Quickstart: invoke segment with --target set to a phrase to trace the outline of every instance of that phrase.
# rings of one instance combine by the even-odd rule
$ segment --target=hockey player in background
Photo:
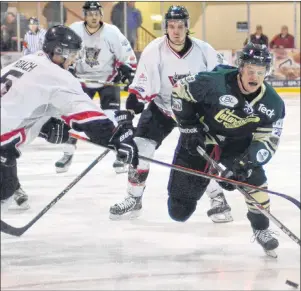
[[[120,88],[116,85],[102,85],[101,82],[106,83],[110,83],[119,81],[132,83],[137,62],[134,52],[129,42],[116,26],[103,22],[103,11],[100,2],[92,1],[88,1],[83,4],[84,21],[76,22],[69,27],[76,32],[83,39],[83,48],[80,59],[75,64],[75,75],[82,80],[83,91],[92,99],[97,91],[101,95],[100,104],[106,115],[113,117],[115,111],[120,109]],[[66,172],[71,164],[76,145],[77,140],[70,137],[63,150],[65,155],[55,164],[57,173]],[[114,166],[117,165],[122,167],[125,165],[119,161],[115,161]],[[100,81],[100,84],[84,81],[85,80]]]
[[[174,158],[174,164],[202,171],[204,170],[206,162],[199,154],[196,149],[198,145],[207,150],[212,143],[218,145],[218,161],[234,173],[228,178],[243,182],[260,187],[267,187],[267,180],[263,166],[269,162],[277,149],[280,139],[285,111],[284,102],[271,86],[263,80],[270,73],[272,57],[265,45],[248,44],[244,47],[239,59],[239,68],[206,73],[202,72],[191,77],[187,77],[181,80],[174,86],[172,94],[172,108],[181,132],[177,149]],[[192,215],[196,208],[197,202],[202,196],[210,180],[171,170],[168,189],[168,209],[170,217],[174,220],[184,222]],[[276,257],[275,250],[278,246],[278,241],[269,229],[269,220],[255,208],[251,201],[246,200],[248,211],[247,215],[257,241],[269,255]],[[266,210],[270,210],[270,201],[267,193],[250,189],[246,189]],[[223,182],[219,182],[221,186],[230,191],[236,189],[233,185]]]
[[[137,115],[142,112],[135,135],[135,139],[141,155],[152,158],[164,139],[169,135],[176,125],[176,123],[172,117],[171,102],[171,95],[172,87],[177,80],[189,75],[198,73],[200,71],[210,71],[223,61],[219,54],[207,43],[195,38],[189,36],[189,14],[185,7],[181,6],[171,6],[168,10],[165,16],[165,23],[166,35],[158,38],[151,42],[144,50],[139,61],[138,67],[133,82],[129,88],[130,95],[128,97],[126,103],[126,108]],[[142,197],[150,167],[148,162],[141,160],[137,169],[129,168],[128,177],[128,184],[127,195],[123,201],[114,205],[110,209],[110,216],[112,219],[137,216],[142,206]],[[215,222],[225,222],[232,221],[231,209],[226,200],[222,190],[216,182],[212,181],[207,192],[211,200],[211,208],[207,213],[210,218]],[[143,111],[145,105],[141,101],[149,103],[147,109]]]
[[[108,145],[117,150],[117,157],[127,163],[133,163],[134,166],[138,164],[138,158],[137,147],[132,139],[133,133],[131,122],[121,118],[124,114],[120,110],[115,117],[119,120],[116,128],[113,123],[103,112],[88,96],[82,89],[80,82],[68,71],[69,66],[73,64],[77,57],[81,48],[82,40],[73,30],[64,26],[55,26],[46,32],[43,50],[30,55],[25,56],[1,70],[1,127],[0,146],[1,170],[0,175],[1,209],[9,204],[12,196],[19,186],[16,161],[20,154],[19,148],[26,143],[27,145],[41,133],[49,142],[52,135],[55,143],[66,140],[66,130],[57,130],[56,122],[50,123],[52,117],[64,120],[65,124],[77,131],[84,132],[94,143]]]

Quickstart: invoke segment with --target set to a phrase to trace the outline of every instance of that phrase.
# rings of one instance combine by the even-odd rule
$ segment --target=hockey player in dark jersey
[[[201,72],[193,76],[187,77],[177,82],[173,89],[172,96],[172,108],[181,133],[174,158],[175,164],[194,169],[204,171],[206,162],[195,149],[200,146],[209,153],[215,147],[216,159],[234,173],[230,178],[260,187],[267,187],[267,180],[263,166],[269,162],[277,149],[281,134],[285,110],[284,102],[271,86],[263,80],[270,72],[272,59],[267,47],[250,43],[244,47],[239,59],[239,69],[222,69],[216,72]],[[197,202],[202,196],[209,182],[207,179],[172,170],[170,176],[168,188],[168,209],[170,217],[177,221],[186,221],[196,209]],[[270,256],[276,257],[275,250],[280,245],[269,229],[269,220],[254,207],[250,201],[246,200],[248,210],[247,215],[257,241]],[[259,191],[247,189],[252,196],[266,209],[270,209],[270,201],[267,193]],[[228,191],[234,190],[233,185],[222,182],[219,184]]]

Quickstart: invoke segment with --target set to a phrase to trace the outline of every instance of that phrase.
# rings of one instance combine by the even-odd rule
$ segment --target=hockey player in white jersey
[[[185,7],[181,6],[171,6],[165,16],[165,23],[166,35],[158,38],[151,42],[144,50],[139,61],[138,67],[133,82],[129,88],[130,94],[126,103],[126,108],[136,114],[142,113],[137,128],[135,135],[135,140],[141,155],[153,158],[155,151],[174,128],[177,125],[172,117],[171,100],[172,87],[177,80],[200,71],[210,71],[223,61],[219,54],[207,43],[195,38],[189,36],[189,14]],[[130,167],[128,174],[128,194],[123,202],[117,203],[110,208],[110,219],[117,219],[137,216],[142,206],[142,197],[145,187],[146,180],[149,173],[149,163],[141,160],[137,169]],[[231,213],[231,209],[226,200],[220,186],[214,180],[207,189],[207,193],[211,199],[211,208],[207,213],[210,218],[215,222],[228,222],[233,220]],[[144,102],[148,102],[148,108],[144,110]]]
[[[81,56],[75,65],[75,75],[82,80],[83,91],[92,99],[97,91],[101,96],[100,105],[107,115],[113,117],[116,110],[120,109],[120,87],[108,84],[121,80],[123,82],[127,81],[131,84],[137,64],[137,60],[129,42],[116,26],[103,22],[103,11],[100,2],[92,1],[88,1],[83,4],[84,21],[76,22],[69,27],[76,32],[83,39],[83,48],[81,52]],[[64,154],[62,158],[56,162],[56,171],[59,173],[66,172],[71,164],[76,145],[76,139],[70,138],[64,147]],[[115,161],[114,165],[123,165],[121,162]]]
[[[56,127],[52,125],[44,126],[53,117],[62,119],[64,123],[77,131],[84,132],[94,143],[111,146],[117,150],[117,157],[128,163],[138,164],[138,156],[137,147],[133,139],[133,129],[131,123],[124,120],[120,120],[117,127],[104,113],[89,97],[82,89],[80,83],[68,70],[69,66],[75,61],[81,48],[81,38],[70,28],[63,26],[54,26],[46,32],[43,50],[30,55],[25,56],[1,70],[1,122],[0,151],[1,165],[0,177],[1,209],[10,202],[13,194],[19,186],[16,161],[20,154],[21,146],[29,143],[42,132],[47,141],[52,134],[57,142],[65,140],[60,136],[56,136]],[[119,111],[115,117],[124,116],[123,112]],[[65,135],[66,131],[59,131],[59,135]]]

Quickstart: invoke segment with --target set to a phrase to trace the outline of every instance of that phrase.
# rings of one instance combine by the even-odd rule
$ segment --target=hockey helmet
[[[89,11],[96,11],[94,10],[100,11],[100,13],[103,17],[102,4],[101,6],[100,2],[96,1],[86,1],[83,6],[82,8],[83,8],[84,15],[86,15],[86,12]]]
[[[66,26],[62,25],[57,25],[49,28],[45,35],[45,38],[43,46],[43,51],[49,55],[49,56],[53,56],[55,54],[60,55],[66,59],[76,59],[82,47],[82,41],[81,37],[76,34],[72,29]]]
[[[266,67],[267,74],[269,74],[271,70],[272,62],[272,56],[268,49],[266,45],[254,44],[250,42],[242,49],[242,51],[239,57],[238,62],[239,67],[243,67],[245,63],[246,64],[252,64]]]
[[[167,24],[169,20],[182,20],[184,23],[187,29],[189,29],[189,18],[190,18],[189,14],[187,10],[184,6],[174,5],[175,6],[170,6],[170,7],[165,15],[165,29],[167,29]]]

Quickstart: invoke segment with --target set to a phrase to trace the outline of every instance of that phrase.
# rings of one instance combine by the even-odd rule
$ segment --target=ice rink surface
[[[167,186],[169,170],[152,164],[147,186],[144,196],[142,214],[138,219],[129,221],[109,221],[109,207],[122,199],[126,195],[127,174],[115,175],[112,166],[114,155],[110,153],[60,201],[42,218],[22,236],[18,238],[1,234],[1,290],[294,290],[285,284],[286,278],[300,284],[300,247],[275,226],[271,223],[272,229],[279,232],[278,259],[267,258],[259,244],[251,242],[252,232],[246,216],[246,208],[243,197],[237,191],[226,193],[228,201],[232,208],[234,222],[226,224],[213,224],[206,215],[209,205],[209,199],[205,194],[198,204],[197,210],[187,223],[178,223],[171,220],[167,212]],[[14,226],[24,226],[69,184],[73,179],[104,150],[95,146],[80,142],[72,165],[67,173],[55,174],[54,162],[62,156],[61,145],[55,146],[48,144],[41,139],[37,140],[25,149],[19,161],[19,174],[22,185],[30,197],[31,209],[25,212],[11,211],[2,215],[2,219]],[[266,168],[270,189],[290,195],[300,200],[300,96],[284,96],[286,107],[286,116],[282,138],[278,151]],[[281,221],[300,238],[300,210],[288,201],[276,196],[271,196],[271,211]],[[167,162],[171,162],[178,135],[176,128],[156,153],[155,158]]]

